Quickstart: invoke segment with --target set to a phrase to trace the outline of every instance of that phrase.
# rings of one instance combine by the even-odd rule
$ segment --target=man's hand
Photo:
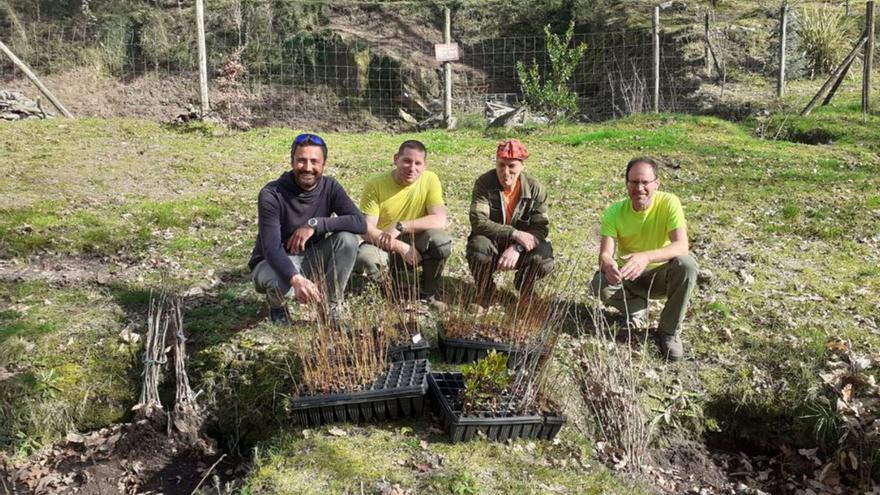
[[[604,260],[601,264],[600,268],[607,282],[611,285],[619,285],[622,279],[620,271],[615,260],[613,259]]]
[[[401,232],[396,229],[397,228],[393,225],[384,230],[380,233],[377,239],[377,246],[386,252],[390,252],[394,246],[394,241],[400,236]]]
[[[539,241],[536,236],[527,232],[515,230],[511,238],[515,242],[521,245],[525,248],[527,252],[534,250],[538,245]]]
[[[288,251],[292,254],[297,254],[302,253],[305,249],[306,242],[314,235],[315,229],[308,226],[302,226],[295,231],[289,239],[287,243]]]
[[[418,266],[421,263],[422,259],[421,255],[415,247],[409,244],[409,249],[401,255],[406,263],[414,267]]]
[[[515,245],[512,244],[503,252],[498,261],[497,270],[502,271],[514,270],[521,254],[515,249]]]
[[[294,290],[296,299],[301,303],[307,303],[311,301],[321,302],[322,298],[322,295],[316,284],[299,273],[291,277],[290,284]]]
[[[648,257],[643,253],[635,253],[620,257],[626,261],[625,265],[621,268],[620,273],[621,277],[625,280],[629,280],[631,281],[636,279],[644,272],[650,261]]]

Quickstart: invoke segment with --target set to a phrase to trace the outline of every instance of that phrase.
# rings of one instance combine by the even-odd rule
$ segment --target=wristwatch
[[[519,243],[515,243],[514,245],[514,249],[519,253],[523,253],[526,251],[524,247],[520,244]]]
[[[395,228],[400,234],[404,233],[404,227],[402,222],[397,222],[395,226]]]
[[[316,229],[318,225],[318,221],[317,218],[313,217],[307,221],[307,225],[312,228],[315,229]]]

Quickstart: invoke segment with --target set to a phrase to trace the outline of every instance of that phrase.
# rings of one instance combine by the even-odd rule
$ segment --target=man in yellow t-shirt
[[[359,248],[354,272],[366,274],[372,280],[381,281],[383,268],[387,266],[390,254],[392,272],[396,281],[405,278],[419,265],[422,269],[418,280],[419,298],[440,310],[443,305],[436,299],[441,275],[446,261],[451,252],[451,238],[445,230],[447,223],[447,211],[439,178],[434,172],[427,170],[427,151],[423,143],[415,140],[408,140],[401,144],[394,158],[394,169],[371,178],[365,186],[360,207],[366,216],[367,232],[363,236],[365,241]],[[410,282],[406,280],[407,289],[397,288],[409,292]]]
[[[628,197],[609,206],[602,215],[599,267],[592,281],[593,292],[606,304],[616,308],[626,315],[630,322],[644,321],[647,313],[647,301],[649,297],[666,296],[668,300],[661,313],[658,328],[660,352],[668,360],[680,360],[683,356],[680,333],[691,293],[696,282],[698,270],[696,262],[690,254],[684,213],[679,199],[673,194],[658,191],[659,181],[656,161],[649,158],[635,158],[628,163],[625,176],[627,185]]]

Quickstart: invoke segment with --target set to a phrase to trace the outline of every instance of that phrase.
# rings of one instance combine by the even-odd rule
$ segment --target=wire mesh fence
[[[433,45],[442,41],[442,21],[428,22],[437,9],[410,6],[406,9],[385,9],[370,15],[345,14],[341,7],[333,12],[344,21],[321,29],[286,31],[277,27],[278,19],[254,17],[248,20],[236,9],[215,11],[209,19],[207,41],[211,107],[226,120],[240,126],[283,125],[319,128],[361,128],[394,127],[407,118],[415,121],[438,120],[443,108],[443,71],[433,54]],[[160,21],[149,19],[98,27],[86,23],[62,29],[39,29],[0,15],[0,36],[79,115],[126,116],[169,120],[198,102],[198,62],[193,9],[178,7]],[[778,68],[778,12],[769,5],[737,18],[710,14],[706,30],[705,10],[672,13],[661,18],[658,110],[693,113],[709,110],[721,87],[741,81],[760,82],[769,87]],[[654,44],[651,27],[575,34],[571,44],[587,44],[586,54],[571,78],[570,87],[578,96],[580,121],[597,121],[653,110]],[[524,103],[516,62],[536,63],[543,74],[552,66],[544,36],[513,36],[460,42],[460,59],[453,63],[453,115],[473,121],[484,118],[489,102],[514,107]],[[788,58],[792,77],[814,76],[826,70],[796,38],[814,8],[808,1],[793,10]],[[842,4],[815,6],[833,13],[845,47],[849,33],[864,23],[851,6],[848,16]],[[37,97],[30,85],[6,59],[0,62],[0,88],[23,91]],[[840,55],[832,49],[827,60]]]

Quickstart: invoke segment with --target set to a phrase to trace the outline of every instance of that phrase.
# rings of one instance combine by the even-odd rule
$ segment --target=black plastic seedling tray
[[[430,374],[430,362],[426,359],[390,363],[390,370],[383,373],[365,390],[346,393],[324,394],[293,398],[291,409],[293,419],[297,424],[314,426],[334,422],[362,422],[379,421],[409,417],[416,417],[422,414],[427,386],[427,378]]]
[[[441,325],[438,335],[438,346],[442,353],[445,362],[455,364],[469,364],[486,357],[491,350],[508,355],[508,368],[514,369],[520,367],[526,356],[525,352],[512,346],[508,343],[500,343],[494,342],[447,338]]]
[[[467,415],[462,414],[459,397],[464,388],[464,381],[461,373],[447,372],[429,373],[430,398],[434,409],[439,415],[444,428],[448,432],[452,442],[468,441],[475,438],[481,433],[490,440],[501,441],[518,438],[551,440],[557,435],[566,420],[563,416],[540,416],[536,415],[502,416],[490,413]]]
[[[393,346],[388,349],[387,356],[387,360],[392,362],[425,359],[427,358],[430,350],[430,343],[426,338],[422,338],[418,343],[413,343],[405,345]]]

